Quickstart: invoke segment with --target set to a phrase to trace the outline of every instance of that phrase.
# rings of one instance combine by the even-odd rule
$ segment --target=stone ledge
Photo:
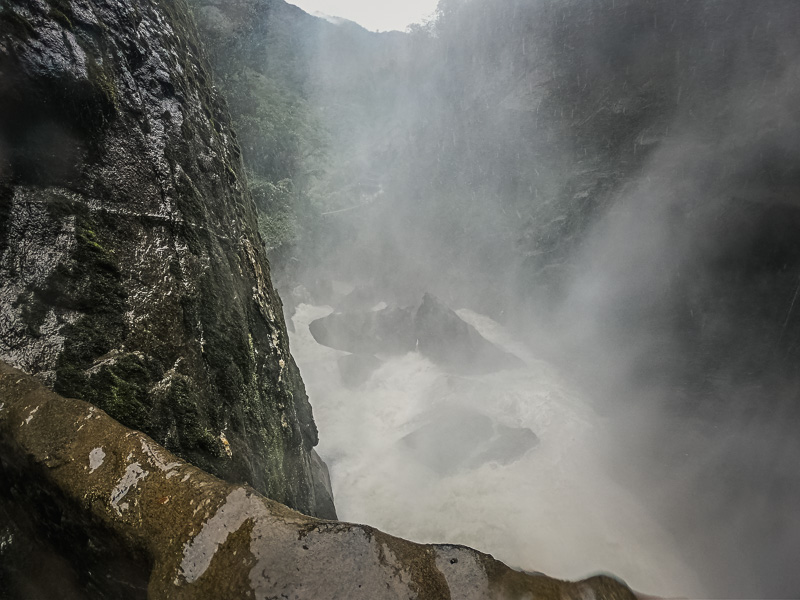
[[[623,584],[608,576],[598,576],[573,584],[542,575],[517,572],[489,556],[462,546],[417,544],[391,536],[367,526],[310,518],[268,499],[248,487],[228,484],[172,455],[144,434],[125,428],[102,411],[85,402],[62,398],[43,387],[37,380],[0,362],[0,444],[4,456],[21,469],[42,474],[48,487],[59,491],[79,517],[97,522],[151,565],[147,596],[154,599],[239,598],[343,599],[414,598],[434,600],[453,599],[634,600],[635,595]]]

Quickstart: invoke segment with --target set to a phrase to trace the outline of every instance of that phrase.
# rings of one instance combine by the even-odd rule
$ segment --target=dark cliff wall
[[[90,401],[126,425],[144,431],[178,455],[232,482],[247,482],[270,497],[306,513],[333,516],[332,502],[313,463],[317,432],[303,384],[289,350],[280,301],[271,284],[269,270],[228,111],[212,84],[206,59],[184,1],[4,0],[0,5],[0,275],[0,358],[40,378],[58,393]]]

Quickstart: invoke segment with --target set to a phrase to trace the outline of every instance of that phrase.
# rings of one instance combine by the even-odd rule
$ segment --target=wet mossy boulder
[[[213,85],[208,62],[184,0],[8,0],[0,4],[0,248],[0,358],[37,377],[62,395],[88,400],[129,426],[142,430],[176,454],[232,482],[248,483],[268,496],[310,514],[334,514],[328,493],[316,491],[312,448],[317,442],[317,432],[304,386],[289,350],[281,303],[271,284],[269,267],[228,110]]]

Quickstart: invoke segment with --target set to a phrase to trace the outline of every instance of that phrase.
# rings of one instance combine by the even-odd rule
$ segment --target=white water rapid
[[[681,558],[679,544],[627,490],[614,482],[603,461],[604,436],[611,435],[604,421],[552,366],[536,358],[495,321],[470,311],[458,311],[459,316],[500,347],[522,358],[527,367],[472,377],[448,374],[417,352],[389,358],[356,390],[343,387],[336,360],[347,353],[319,345],[309,333],[308,323],[333,311],[329,308],[301,304],[293,319],[296,331],[291,337],[291,346],[313,404],[321,439],[318,451],[329,466],[339,519],[369,524],[412,541],[465,544],[491,554],[513,567],[571,579],[606,571],[620,576],[633,588],[646,593],[670,596],[700,597],[703,591],[694,572]],[[464,413],[488,416],[494,423],[515,428],[530,428],[540,441],[512,464],[459,462],[447,472],[434,468],[435,458],[410,449],[401,439],[425,424],[441,425],[441,439],[428,450],[452,455],[470,447],[470,427],[459,428],[458,421]],[[454,414],[455,427],[446,419]]]

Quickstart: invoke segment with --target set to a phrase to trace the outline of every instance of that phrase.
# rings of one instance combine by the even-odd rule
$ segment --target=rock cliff
[[[281,304],[271,284],[268,264],[226,106],[212,84],[209,68],[184,0],[8,0],[0,4],[0,274],[0,358],[43,381],[59,394],[91,402],[125,425],[143,431],[181,457],[231,482],[247,483],[269,497],[308,514],[334,517],[332,499],[323,484],[322,464],[314,454],[317,432],[303,384],[289,351]]]

